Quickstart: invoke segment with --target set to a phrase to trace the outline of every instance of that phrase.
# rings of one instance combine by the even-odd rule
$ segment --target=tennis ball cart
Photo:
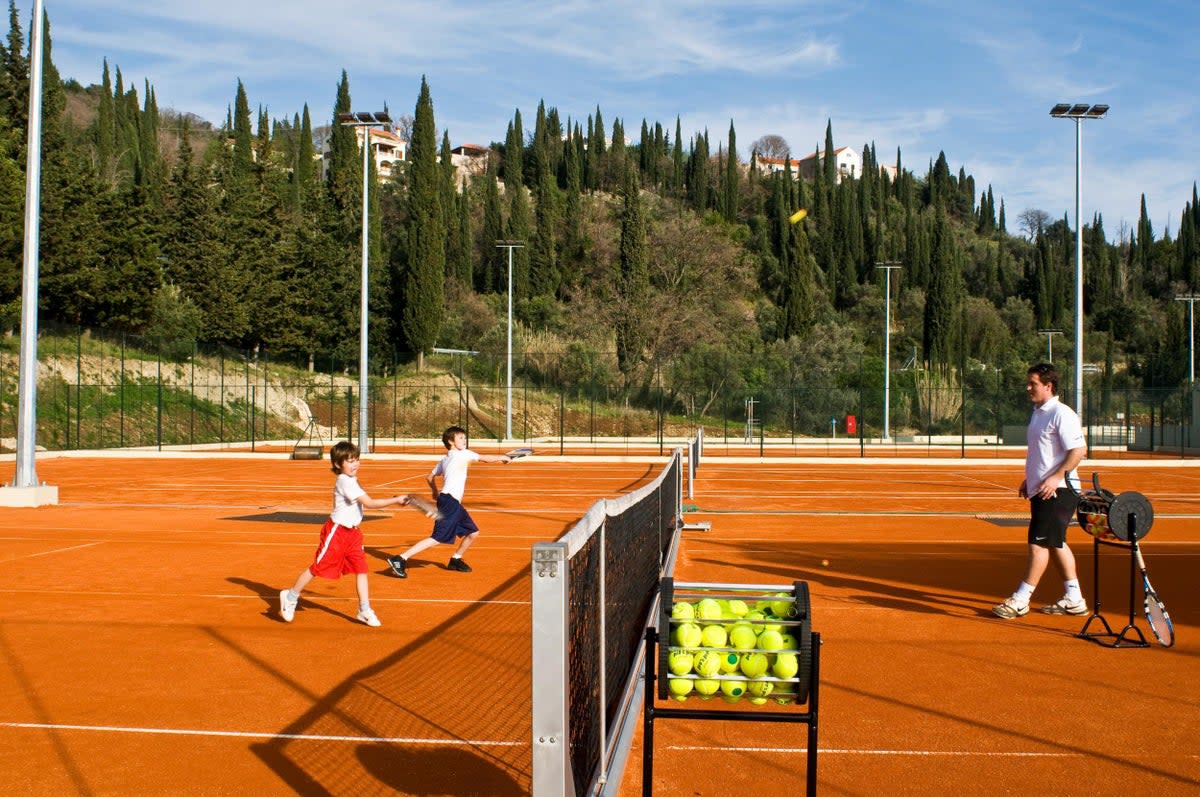
[[[820,635],[811,630],[811,611],[807,581],[796,581],[789,585],[721,584],[677,581],[669,577],[661,579],[658,623],[647,628],[643,724],[642,794],[652,794],[655,721],[667,719],[710,720],[806,724],[806,794],[812,797],[816,792]]]
[[[1081,528],[1093,537],[1093,600],[1090,614],[1077,636],[1110,647],[1149,647],[1150,643],[1135,622],[1135,590],[1139,569],[1143,588],[1143,607],[1147,622],[1156,640],[1164,647],[1173,647],[1175,639],[1174,627],[1164,604],[1151,584],[1142,554],[1140,541],[1148,535],[1154,520],[1153,506],[1143,494],[1131,491],[1118,494],[1101,487],[1098,473],[1092,473],[1092,489],[1080,493],[1075,517]],[[1100,555],[1101,545],[1127,549],[1129,559],[1129,588],[1128,621],[1119,632],[1115,632],[1101,612],[1100,585]],[[1095,622],[1101,630],[1090,630]]]

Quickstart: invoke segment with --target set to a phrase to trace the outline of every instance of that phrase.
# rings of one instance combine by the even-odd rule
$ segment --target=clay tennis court
[[[0,570],[0,777],[13,795],[307,794],[520,795],[531,789],[529,554],[533,543],[557,538],[599,497],[622,495],[654,477],[662,462],[630,456],[562,460],[545,454],[507,466],[480,464],[472,469],[465,502],[484,531],[470,553],[471,575],[446,571],[444,545],[413,560],[407,581],[390,577],[384,558],[427,534],[427,520],[410,510],[371,511],[364,526],[378,630],[357,623],[353,582],[313,581],[291,625],[277,617],[277,595],[310,560],[333,480],[327,461],[292,462],[279,455],[43,458],[37,476],[59,488],[59,506],[7,510]],[[716,454],[701,466],[687,519],[711,521],[711,532],[685,531],[675,577],[693,582],[811,584],[813,629],[822,635],[819,791],[828,795],[1195,794],[1200,790],[1200,717],[1197,568],[1200,563],[1200,470],[1193,461],[1088,461],[1112,491],[1142,491],[1153,503],[1157,520],[1142,544],[1152,579],[1176,623],[1177,646],[1113,649],[1075,637],[1085,618],[1031,615],[1009,623],[990,616],[989,607],[1010,592],[1023,571],[1025,503],[1015,497],[1021,460],[760,460]],[[656,724],[655,794],[804,793],[804,726],[670,720]],[[373,496],[419,490],[440,446],[424,453],[365,457],[359,480]],[[1123,549],[1100,549],[1102,613],[1117,630],[1128,620],[1129,564]],[[1086,596],[1094,593],[1092,540],[1076,527],[1070,533]],[[619,790],[623,796],[641,793],[640,739],[635,739]],[[1057,577],[1047,574],[1034,603],[1058,598]],[[1138,584],[1136,621],[1149,640]]]

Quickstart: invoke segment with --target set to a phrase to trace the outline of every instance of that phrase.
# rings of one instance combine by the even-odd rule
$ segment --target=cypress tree
[[[722,213],[729,222],[737,222],[739,211],[739,168],[736,145],[736,134],[733,121],[731,120],[728,135],[728,152],[725,165],[722,204]]]
[[[232,168],[234,176],[242,176],[250,174],[254,165],[253,150],[249,103],[243,83],[238,79],[234,115]]]
[[[556,240],[560,223],[559,194],[555,178],[549,167],[546,148],[542,146],[535,149],[537,161],[536,170],[539,179],[535,186],[536,196],[536,230],[532,243],[530,257],[530,290],[533,295],[552,297],[558,293],[561,281]]]
[[[927,361],[931,367],[958,365],[961,333],[960,313],[963,291],[961,269],[952,233],[943,210],[939,208],[936,213],[935,220],[930,281],[926,296],[924,319],[924,344]]]
[[[645,340],[643,317],[646,311],[650,285],[645,236],[646,232],[637,182],[630,170],[626,175],[622,199],[619,265],[617,284],[619,309],[615,326],[617,363],[620,372],[628,379],[642,359]]]
[[[499,261],[502,253],[496,246],[497,242],[504,237],[504,223],[495,171],[490,170],[483,178],[483,189],[484,193],[482,221],[479,235],[477,257],[478,267],[475,273],[474,285],[477,291],[483,293],[497,293],[503,291],[502,282],[503,269]]]
[[[432,100],[427,81],[423,75],[419,97],[415,109],[409,168],[409,222],[407,256],[398,281],[402,297],[398,326],[410,351],[416,354],[418,371],[423,368],[424,354],[430,350],[435,342],[443,307],[443,276],[445,269],[445,238],[444,215],[441,205],[440,178],[437,161],[437,141]]]

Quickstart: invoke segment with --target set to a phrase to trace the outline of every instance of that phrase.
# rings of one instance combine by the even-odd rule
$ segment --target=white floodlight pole
[[[18,420],[16,432],[16,470],[10,487],[33,495],[15,499],[18,505],[38,505],[57,502],[57,489],[39,487],[35,464],[36,436],[36,417],[39,257],[42,95],[44,66],[43,29],[43,0],[35,0],[30,45],[30,74],[23,260],[22,277],[21,334],[19,354],[18,403]],[[10,505],[6,496],[3,503]]]
[[[885,271],[885,343],[884,347],[885,361],[885,375],[882,440],[889,440],[890,408],[890,275],[892,270],[901,268],[899,261],[882,261],[875,264],[876,268]]]
[[[368,372],[369,358],[368,354],[369,294],[369,232],[368,219],[369,197],[369,160],[371,151],[370,138],[372,129],[390,124],[391,120],[386,112],[371,113],[339,113],[338,120],[341,124],[363,130],[362,212],[360,298],[360,360],[359,365],[360,379],[358,446],[361,453],[368,452]]]
[[[1052,343],[1053,335],[1058,334],[1062,334],[1061,330],[1055,329],[1041,329],[1043,330],[1038,330],[1039,334],[1043,334],[1047,335],[1048,357],[1048,362],[1053,364],[1053,354]]]
[[[512,338],[513,316],[513,249],[518,248],[523,248],[523,243],[515,241],[501,241],[497,243],[497,248],[507,249],[508,255],[507,284],[507,313],[506,384],[506,427],[505,440],[512,440]]]
[[[1200,294],[1189,294],[1187,295],[1176,295],[1175,301],[1184,301],[1188,303],[1189,328],[1189,375],[1188,379],[1191,386],[1195,381],[1194,329],[1194,305],[1196,301],[1200,301]]]
[[[1075,357],[1074,370],[1076,411],[1082,419],[1083,413],[1083,265],[1082,218],[1082,120],[1087,119],[1099,119],[1106,115],[1110,106],[1103,104],[1092,105],[1060,103],[1051,108],[1050,114],[1057,118],[1071,118],[1076,124],[1076,257],[1075,280]]]

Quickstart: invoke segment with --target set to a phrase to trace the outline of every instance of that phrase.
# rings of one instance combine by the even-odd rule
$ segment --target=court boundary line
[[[114,726],[44,723],[0,722],[0,728],[28,730],[76,731],[89,732],[191,736],[230,738],[247,738],[271,740],[326,741],[365,743],[405,744],[435,746],[518,747],[528,745],[527,741],[478,740],[464,739],[438,739],[414,737],[383,737],[234,731]]]
[[[102,544],[107,541],[96,541],[67,547],[33,553],[11,558],[0,560],[0,564],[59,553],[91,547]],[[23,541],[27,542],[38,541],[44,541],[45,537],[39,538],[16,538],[17,541]]]
[[[1043,758],[1089,758],[1092,754],[1079,752],[988,751],[888,750],[876,749],[829,748],[819,747],[816,752],[820,755],[834,754],[849,755],[926,757]],[[772,753],[807,754],[807,748],[801,747],[795,748],[755,747],[744,746],[730,747],[717,747],[698,745],[667,745],[666,749],[685,752],[700,752],[729,751],[755,753]],[[1161,759],[1162,755],[1158,753],[1149,753],[1141,755],[1134,755],[1129,758]],[[1181,754],[1173,757],[1185,760],[1200,758],[1198,754]]]

